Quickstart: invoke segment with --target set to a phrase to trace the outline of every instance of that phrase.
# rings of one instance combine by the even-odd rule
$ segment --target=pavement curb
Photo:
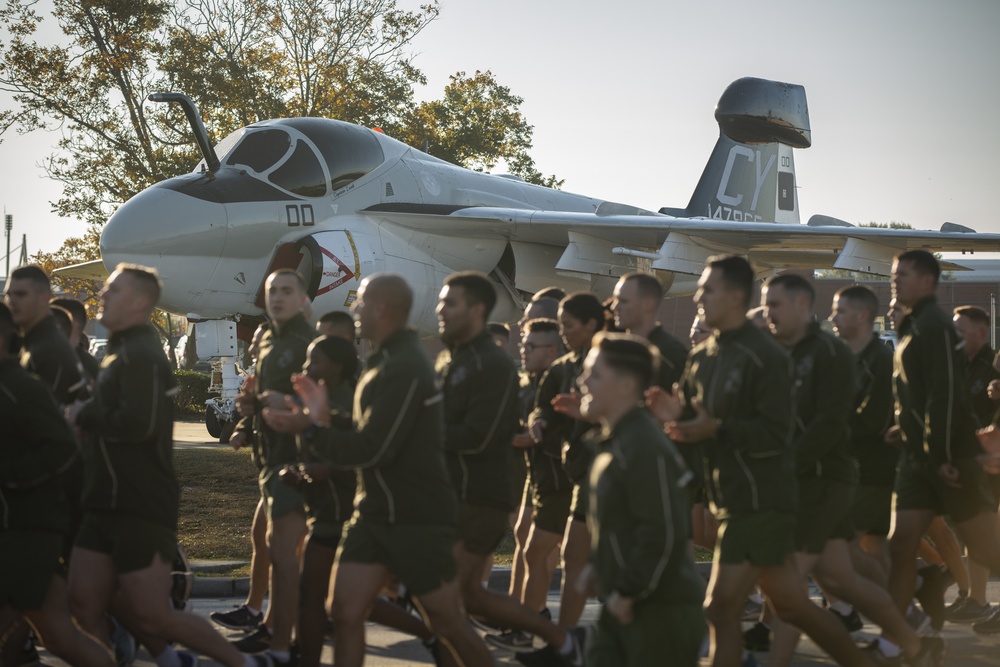
[[[210,567],[192,564],[192,570],[195,574],[191,594],[191,598],[221,598],[247,596],[249,590],[249,577],[223,577],[199,576],[199,572],[211,571]],[[490,589],[504,592],[509,591],[511,571],[510,566],[495,566],[492,570],[488,583]],[[560,590],[562,574],[561,568],[557,568],[550,583],[549,592],[556,592]],[[707,580],[711,571],[711,562],[698,562],[696,567],[701,575]]]

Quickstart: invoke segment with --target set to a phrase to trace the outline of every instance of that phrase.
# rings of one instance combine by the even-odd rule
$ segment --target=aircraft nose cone
[[[109,272],[122,261],[156,268],[163,283],[163,289],[160,307],[177,312],[193,311],[201,291],[208,285],[225,245],[227,233],[227,217],[224,205],[190,196],[160,184],[138,194],[120,207],[105,226],[100,243],[102,259]]]

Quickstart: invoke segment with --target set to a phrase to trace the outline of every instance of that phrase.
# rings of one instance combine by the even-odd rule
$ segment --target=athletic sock
[[[248,612],[249,611],[254,616],[258,615],[262,612],[261,611],[252,607],[248,605],[244,605]]]
[[[566,638],[562,646],[559,650],[559,655],[565,656],[570,655],[573,649],[573,644],[571,632],[567,631],[566,634]]]
[[[877,639],[880,652],[887,658],[894,658],[900,656],[902,652],[901,648],[892,642],[882,637],[877,638]]]
[[[853,606],[845,602],[840,600],[836,600],[830,604],[830,608],[843,616],[850,615],[853,610]]]
[[[158,656],[156,656],[155,661],[158,667],[183,667],[179,657],[176,652],[171,646],[167,646],[165,650]]]

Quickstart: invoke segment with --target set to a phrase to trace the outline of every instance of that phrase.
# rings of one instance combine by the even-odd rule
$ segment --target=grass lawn
[[[188,448],[174,449],[174,463],[181,490],[179,527],[179,539],[190,559],[249,561],[251,556],[250,530],[254,511],[259,498],[257,471],[247,451],[238,452],[222,447],[216,449]],[[510,565],[515,544],[510,530],[498,549],[494,559],[497,564]],[[230,576],[246,576],[246,566],[236,571],[221,573]]]

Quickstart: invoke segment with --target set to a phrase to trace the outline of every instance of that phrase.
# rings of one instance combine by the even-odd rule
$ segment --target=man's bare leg
[[[73,622],[67,604],[67,586],[61,577],[54,574],[41,609],[24,611],[23,615],[39,635],[47,650],[74,666],[87,667],[113,667],[115,663],[109,650],[92,636],[81,631]]]
[[[916,586],[917,565],[916,560],[919,544],[935,516],[931,510],[898,510],[893,513],[892,527],[889,544],[890,552],[889,592],[897,608],[905,614],[913,599]]]
[[[268,546],[272,571],[271,592],[269,607],[274,609],[274,623],[270,648],[271,652],[285,652],[289,650],[293,629],[296,625],[298,619],[300,584],[299,580],[300,568],[300,560],[298,554],[298,546],[306,532],[305,516],[300,511],[294,510],[279,517],[270,517],[268,529]]]
[[[105,645],[110,643],[109,630],[106,615],[111,606],[112,599],[117,585],[115,569],[111,555],[74,546],[69,565],[69,591],[70,607],[72,615],[83,630]],[[169,600],[169,592],[165,599]]]
[[[561,603],[558,623],[560,627],[567,628],[573,627],[578,624],[587,600],[586,593],[579,590],[576,583],[588,562],[590,554],[590,533],[585,522],[571,519],[568,524],[563,545],[563,561],[564,565],[561,598]]]
[[[298,643],[300,651],[299,662],[304,667],[314,667],[319,665],[327,626],[327,595],[330,588],[330,580],[336,554],[336,550],[314,541],[312,537],[308,537],[304,548],[301,578]]]
[[[341,561],[337,565],[333,590],[332,615],[336,629],[334,658],[338,667],[358,667],[363,664],[365,653],[365,624],[377,595],[389,579],[390,573],[384,565]]]
[[[481,568],[486,556],[468,551],[460,540],[453,548],[457,567],[459,587],[467,613],[484,617],[501,627],[509,628],[525,631],[537,635],[557,649],[562,647],[566,639],[566,630],[545,619],[539,614],[508,595],[500,594],[480,586],[475,575]]]
[[[244,604],[251,609],[259,611],[263,609],[264,598],[268,591],[270,568],[270,558],[267,543],[267,511],[266,502],[262,495],[255,510],[252,527],[251,541],[252,545],[251,568],[248,595]]]
[[[739,667],[742,661],[743,645],[741,614],[745,600],[756,582],[761,572],[761,568],[746,564],[721,564],[715,559],[706,595],[705,606],[710,634],[710,659],[713,667]]]
[[[948,570],[953,577],[960,590],[968,591],[970,587],[970,576],[963,557],[963,551],[954,533],[943,517],[938,516],[933,520],[928,528],[927,535],[930,538]]]
[[[459,662],[467,667],[486,667],[494,664],[490,653],[482,639],[473,631],[460,606],[460,598],[456,582],[445,583],[435,591],[414,597],[414,602],[428,622],[432,631],[455,655]]]
[[[534,611],[541,611],[545,606],[549,587],[554,569],[551,567],[552,557],[557,552],[562,535],[549,531],[543,530],[532,524],[528,537],[524,554],[526,572],[524,584],[520,598],[524,605]]]
[[[171,583],[171,564],[156,553],[152,564],[144,569],[119,575],[118,580],[128,611],[129,621],[135,625],[137,632],[147,635],[172,639],[229,667],[243,667],[246,658],[234,647],[212,628],[208,621],[197,615],[178,611],[173,608],[169,595]]]
[[[997,523],[997,514],[985,511],[972,518],[957,524],[956,528],[967,546],[970,559],[989,569],[994,574],[1000,576],[1000,530]]]
[[[530,500],[522,503],[514,515],[513,528],[515,540],[515,547],[509,589],[509,595],[514,598],[520,600],[522,594],[526,572],[526,566],[524,558],[525,550],[530,531],[532,527],[532,507]]]

